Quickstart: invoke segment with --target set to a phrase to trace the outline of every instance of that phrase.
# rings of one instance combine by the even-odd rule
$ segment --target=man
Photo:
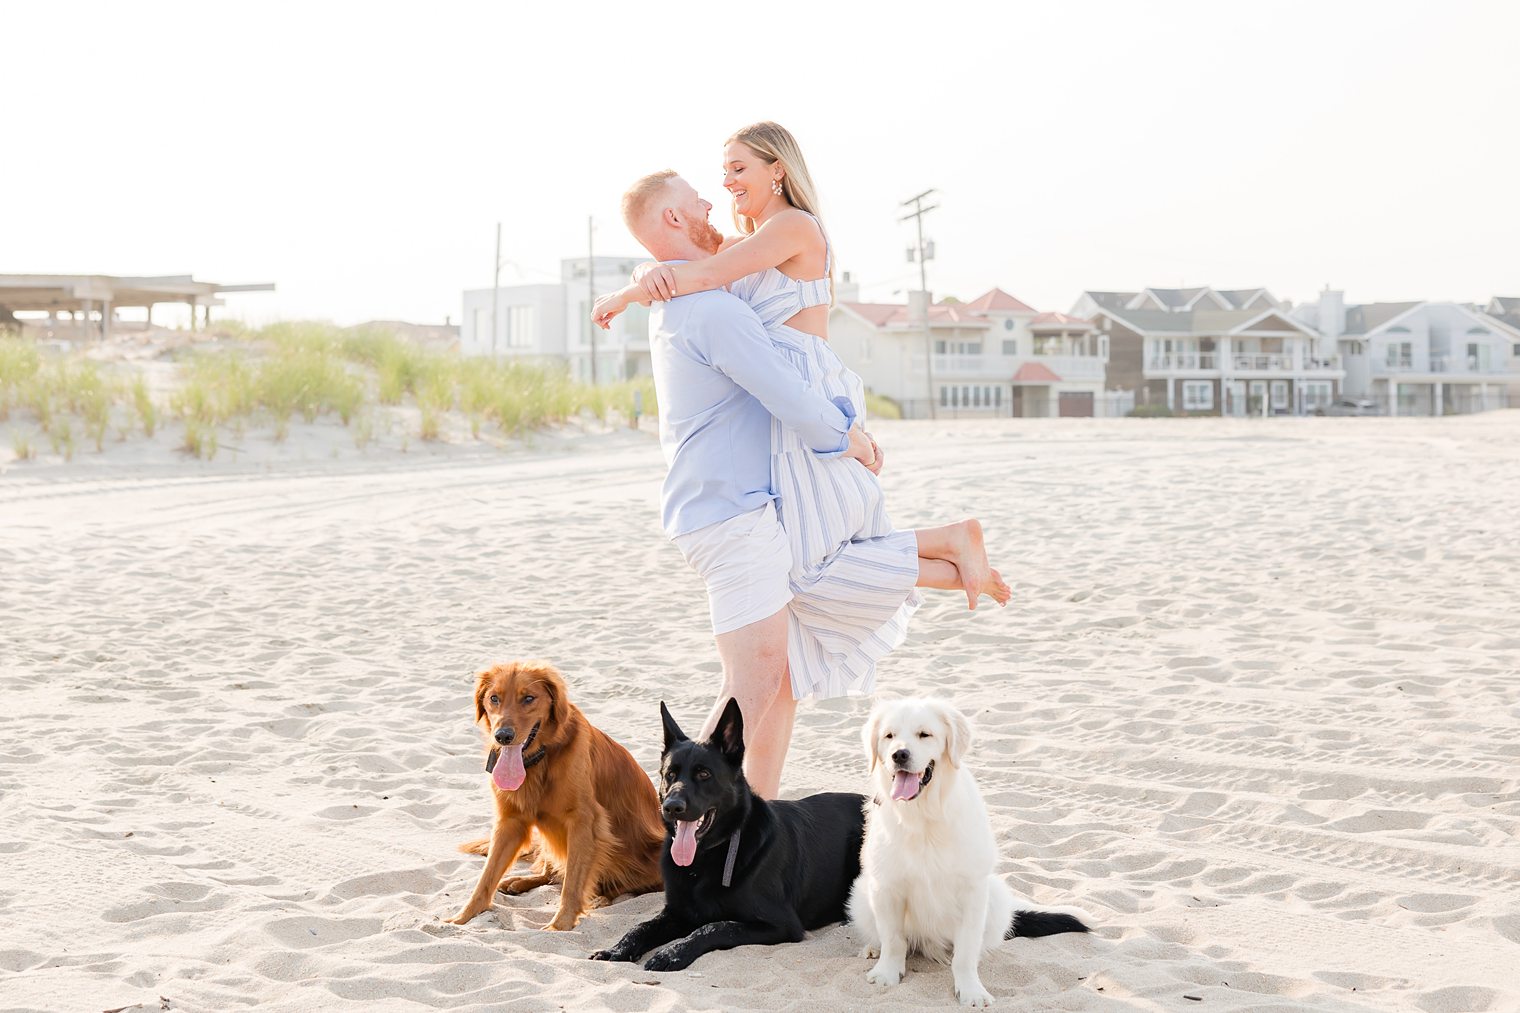
[[[781,420],[819,455],[850,457],[868,466],[877,458],[870,439],[855,425],[852,405],[827,400],[807,390],[797,371],[772,345],[758,317],[740,299],[720,290],[695,293],[652,305],[649,326],[662,446],[670,469],[661,492],[664,530],[707,585],[714,632],[725,681],[700,737],[711,733],[729,696],[739,700],[746,737],[745,774],[756,793],[775,799],[796,710],[787,670],[787,606],[792,596],[788,580],[792,557],[778,520],[770,485],[771,417]],[[668,262],[700,259],[716,252],[723,238],[707,221],[711,208],[684,179],[669,170],[641,178],[623,195],[624,224],[655,259]]]

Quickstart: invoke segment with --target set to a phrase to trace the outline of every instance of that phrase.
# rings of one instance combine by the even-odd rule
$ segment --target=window
[[[970,390],[969,386],[960,386],[960,402],[961,406],[970,406],[971,402],[970,395]]]
[[[1491,369],[1491,355],[1490,346],[1485,343],[1467,343],[1467,370],[1486,372]]]
[[[1305,411],[1311,413],[1321,408],[1327,407],[1332,402],[1332,384],[1328,381],[1304,381],[1301,385],[1303,396],[1303,407]]]
[[[942,386],[939,389],[939,403],[941,407],[949,407],[949,388]]]
[[[1012,331],[1015,327],[1015,322],[1011,319],[1004,319],[1004,330]]]
[[[943,340],[936,340],[934,343],[934,350],[935,354],[942,355],[946,353],[946,342]]]
[[[1388,344],[1386,348],[1386,367],[1391,368],[1412,368],[1412,344],[1408,342],[1394,342]]]
[[[1006,356],[1013,356],[1017,355],[1017,339],[1006,339],[1002,341],[1002,354]]]
[[[1185,410],[1195,411],[1200,410],[1213,410],[1213,387],[1211,381],[1183,381],[1183,406]]]
[[[997,386],[994,390],[994,405],[997,407],[1001,407],[1002,403],[1002,398],[1001,396],[1002,388]]]
[[[534,326],[535,322],[534,306],[511,306],[506,308],[506,346],[513,348],[529,348],[535,344]]]
[[[489,309],[479,308],[474,311],[474,329],[476,343],[480,345],[482,350],[488,352],[492,350],[492,337],[490,332],[491,324],[491,315]]]
[[[984,388],[978,386],[972,388],[972,403],[973,407],[982,407],[982,392]]]
[[[1512,355],[1516,358],[1520,358],[1520,343],[1515,343],[1512,348]]]

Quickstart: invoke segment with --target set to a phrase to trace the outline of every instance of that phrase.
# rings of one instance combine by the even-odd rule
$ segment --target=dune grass
[[[123,377],[79,356],[48,356],[24,338],[0,337],[0,421],[17,412],[33,416],[56,453],[73,455],[76,423],[98,452],[113,422],[123,436],[136,429],[152,438],[170,418],[183,427],[178,449],[199,459],[212,459],[221,447],[218,431],[227,428],[240,439],[249,427],[270,427],[277,442],[285,439],[296,416],[308,424],[330,415],[352,430],[355,445],[362,449],[376,441],[377,414],[386,415],[385,433],[391,432],[390,414],[415,407],[416,429],[400,434],[405,444],[414,435],[424,441],[446,440],[465,423],[472,438],[480,439],[487,425],[509,438],[586,415],[608,424],[615,418],[630,419],[639,396],[644,415],[656,412],[655,394],[649,377],[603,387],[574,382],[562,367],[471,359],[419,346],[381,328],[345,329],[321,322],[289,321],[254,330],[229,322],[218,325],[219,343],[188,353],[177,365],[178,385],[163,403],[154,397],[142,375]]]

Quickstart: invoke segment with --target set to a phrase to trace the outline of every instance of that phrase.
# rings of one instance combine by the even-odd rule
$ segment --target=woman
[[[850,460],[821,459],[778,423],[772,423],[772,484],[793,557],[788,657],[794,699],[872,691],[876,662],[904,640],[908,620],[921,601],[915,587],[963,590],[972,609],[982,593],[1005,605],[1012,592],[988,562],[977,520],[908,532],[892,528],[875,475]],[[859,377],[844,366],[826,342],[832,278],[831,247],[818,216],[816,192],[795,138],[777,123],[761,122],[740,130],[725,143],[724,186],[730,193],[740,237],[728,239],[712,258],[687,263],[642,265],[633,284],[597,300],[592,315],[603,328],[627,306],[725,286],[755,309],[776,348],[789,358],[810,387],[829,398],[848,397],[859,419],[864,419],[864,387]]]

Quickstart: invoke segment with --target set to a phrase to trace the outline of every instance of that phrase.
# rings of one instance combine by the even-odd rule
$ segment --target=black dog
[[[669,845],[661,859],[666,903],[661,913],[631,929],[613,948],[592,954],[592,959],[632,961],[658,946],[643,967],[657,971],[681,970],[707,952],[745,945],[801,941],[805,931],[843,920],[849,891],[860,871],[859,860],[864,830],[863,795],[827,792],[796,801],[766,801],[753,794],[740,769],[744,753],[742,716],[736,700],[730,699],[711,738],[702,742],[689,741],[661,702],[664,731],[660,792]]]

